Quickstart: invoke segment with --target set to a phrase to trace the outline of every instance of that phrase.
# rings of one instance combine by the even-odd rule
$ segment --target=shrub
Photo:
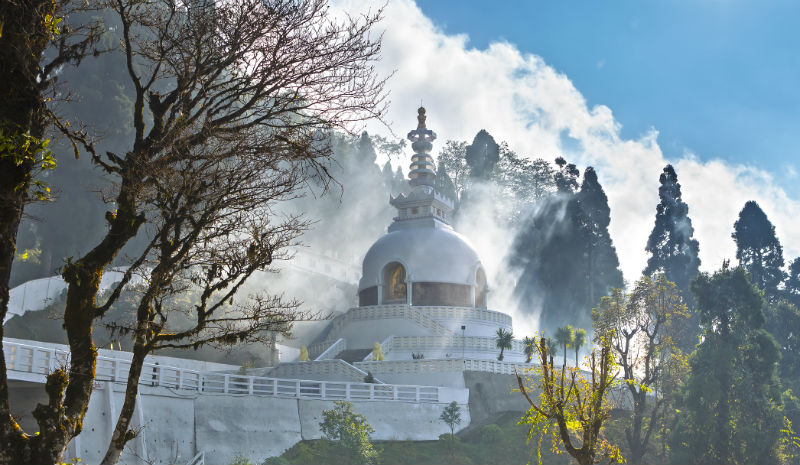
[[[493,443],[498,442],[502,439],[503,433],[502,429],[496,424],[487,424],[481,428],[481,443]]]
[[[286,458],[278,456],[272,456],[274,457],[269,457],[264,460],[261,465],[290,465],[290,462]]]

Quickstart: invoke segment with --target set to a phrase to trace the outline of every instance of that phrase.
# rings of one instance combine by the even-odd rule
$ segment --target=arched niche
[[[476,272],[475,287],[475,306],[478,308],[487,308],[487,299],[488,289],[486,277],[484,270],[482,268],[478,268]]]
[[[383,276],[382,303],[386,304],[393,303],[407,303],[406,269],[400,262],[391,262],[384,267]]]

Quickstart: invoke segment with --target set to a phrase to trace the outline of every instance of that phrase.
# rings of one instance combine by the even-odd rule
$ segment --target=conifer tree
[[[591,324],[591,309],[610,289],[624,285],[618,259],[609,234],[610,212],[605,195],[593,169],[587,169],[588,179],[583,182],[581,190],[576,193],[579,172],[575,166],[560,158],[556,161],[560,169],[554,175],[559,194],[543,201],[543,205],[529,220],[516,240],[511,263],[522,270],[514,293],[523,307],[541,308],[540,327],[552,331],[567,324],[586,327]]]
[[[789,272],[785,284],[785,292],[789,301],[799,308],[800,308],[800,256],[791,262],[789,266]]]
[[[785,273],[782,269],[784,262],[782,246],[775,233],[775,228],[755,201],[748,201],[740,212],[738,220],[735,222],[732,237],[736,243],[737,249],[736,257],[740,264],[750,275],[751,282],[761,290],[765,292],[765,298],[770,302],[775,302],[780,295],[778,287],[785,277]]]
[[[437,173],[435,183],[435,188],[438,192],[451,199],[455,203],[457,200],[457,195],[455,186],[444,165],[440,163],[437,169]]]
[[[690,373],[678,406],[681,414],[673,434],[671,461],[676,464],[721,464],[732,465],[776,463],[774,449],[783,422],[780,384],[776,369],[780,354],[774,340],[764,328],[765,319],[762,310],[764,299],[749,281],[743,268],[730,269],[725,267],[712,275],[702,272],[692,284],[703,330],[703,339],[690,359]]]
[[[393,192],[394,174],[392,169],[391,162],[387,160],[383,167],[381,171],[382,177],[387,191]]]
[[[500,146],[486,130],[482,129],[476,135],[471,145],[467,146],[465,156],[466,162],[470,169],[470,176],[479,179],[487,179],[500,158]]]
[[[581,226],[587,230],[585,235],[588,240],[584,245],[586,252],[585,272],[587,287],[587,304],[590,309],[594,307],[602,296],[606,295],[610,289],[624,286],[623,277],[619,267],[619,262],[617,254],[608,230],[610,223],[610,210],[607,197],[598,180],[595,170],[591,167],[587,167],[584,172],[583,181],[576,197],[583,214],[580,218],[584,221]]]
[[[660,200],[656,210],[655,224],[647,242],[646,251],[650,256],[643,274],[651,277],[657,273],[663,273],[668,280],[676,284],[678,290],[682,292],[687,304],[691,305],[692,297],[689,288],[690,282],[698,273],[700,262],[699,255],[699,242],[693,237],[694,231],[691,220],[688,215],[688,205],[682,200],[681,187],[678,181],[676,172],[671,165],[667,165],[660,177],[659,196]]]

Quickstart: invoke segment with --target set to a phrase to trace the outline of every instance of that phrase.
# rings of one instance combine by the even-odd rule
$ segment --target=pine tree
[[[780,355],[775,341],[764,328],[763,298],[748,280],[745,270],[741,267],[734,269],[725,268],[711,275],[703,273],[692,283],[703,330],[703,339],[690,359],[690,373],[678,406],[682,414],[673,434],[671,461],[676,464],[719,464],[734,465],[775,463],[774,448],[783,422],[780,384],[777,375],[777,365]]]
[[[765,292],[766,299],[770,302],[775,302],[778,298],[780,293],[778,287],[785,278],[785,273],[782,269],[784,262],[782,247],[775,233],[775,228],[755,201],[748,201],[740,213],[738,219],[735,223],[732,237],[737,245],[736,257],[741,265],[750,275],[751,282]]]
[[[787,299],[800,309],[800,257],[794,259],[789,266],[789,272],[785,284],[785,291]]]
[[[465,156],[467,164],[470,169],[470,176],[474,178],[486,180],[499,160],[500,158],[500,147],[491,135],[486,130],[482,129],[476,135],[472,144],[466,147],[466,152]]]
[[[444,165],[445,164],[440,164],[437,168],[437,174],[435,182],[435,190],[441,194],[451,199],[455,203],[457,200],[457,195],[455,186]]]
[[[591,324],[591,310],[610,289],[623,286],[623,279],[615,249],[608,232],[610,212],[605,195],[593,169],[587,169],[587,177],[579,192],[575,193],[579,172],[575,166],[560,158],[557,162],[561,169],[555,175],[559,194],[542,201],[542,205],[530,219],[516,238],[511,264],[520,268],[521,272],[514,294],[523,308],[540,309],[540,329],[552,330],[569,324],[586,327]]]
[[[386,190],[393,193],[394,175],[391,164],[391,162],[387,160],[382,169],[381,173],[384,183]]]
[[[598,180],[595,170],[591,167],[587,167],[584,172],[583,180],[580,190],[576,196],[582,213],[581,217],[588,241],[584,246],[586,251],[585,255],[585,273],[587,285],[587,303],[589,309],[593,308],[602,296],[607,295],[611,288],[618,288],[624,285],[622,273],[619,268],[619,262],[616,251],[608,230],[610,223],[610,210],[607,197]]]
[[[675,170],[671,165],[666,165],[659,179],[660,184],[659,193],[660,202],[657,206],[655,224],[647,242],[646,251],[650,256],[643,274],[651,277],[657,273],[663,273],[668,280],[676,284],[678,290],[682,292],[688,304],[692,305],[692,298],[689,288],[690,282],[698,274],[700,263],[699,254],[699,242],[693,237],[694,231],[691,220],[688,215],[688,205],[682,200],[681,189]]]

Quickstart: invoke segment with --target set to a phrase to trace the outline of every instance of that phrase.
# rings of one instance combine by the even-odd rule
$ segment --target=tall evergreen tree
[[[499,160],[500,158],[500,146],[486,130],[482,129],[476,135],[471,145],[467,146],[465,156],[466,162],[470,169],[470,176],[474,178],[486,180]]]
[[[800,256],[791,262],[789,266],[789,272],[785,284],[785,292],[789,301],[799,308],[800,308]]]
[[[455,186],[444,165],[440,163],[437,169],[437,174],[435,182],[435,190],[456,202],[457,200],[457,195]]]
[[[715,464],[735,465],[776,463],[774,448],[783,422],[780,386],[777,375],[777,365],[780,355],[775,341],[764,328],[763,298],[748,280],[745,270],[740,267],[734,269],[725,268],[711,275],[703,273],[692,283],[703,330],[703,339],[690,359],[690,373],[678,406],[682,414],[673,434],[671,461],[676,464]]]
[[[749,273],[752,283],[765,292],[765,296],[770,303],[777,300],[780,294],[778,287],[785,278],[785,273],[782,269],[784,262],[782,246],[775,233],[775,228],[755,201],[748,201],[740,212],[738,220],[735,222],[732,237],[736,243],[737,249],[736,257],[740,265]]]
[[[618,259],[607,229],[610,221],[610,212],[605,195],[593,169],[587,169],[588,180],[583,183],[580,191],[576,192],[578,169],[560,158],[560,169],[555,175],[560,194],[542,201],[542,206],[528,220],[515,240],[511,264],[522,269],[514,293],[522,308],[540,310],[540,328],[552,331],[567,325],[587,327],[591,324],[591,310],[610,289],[623,286],[623,281]]]
[[[582,227],[586,229],[587,243],[583,245],[585,249],[585,273],[587,285],[587,303],[590,309],[596,305],[602,296],[607,295],[612,288],[619,288],[624,285],[622,273],[619,267],[619,262],[617,254],[608,230],[610,223],[610,210],[607,197],[598,180],[597,175],[593,167],[587,167],[584,172],[583,180],[580,190],[576,196],[582,213],[581,218],[583,222]]]
[[[660,201],[656,209],[655,224],[647,242],[646,251],[650,256],[643,274],[651,277],[657,273],[663,273],[668,280],[676,284],[678,290],[682,292],[688,304],[692,305],[692,298],[689,288],[691,280],[698,274],[700,262],[699,255],[699,242],[693,237],[694,231],[691,220],[688,215],[688,206],[682,199],[681,189],[675,170],[670,164],[664,168],[659,180],[660,184],[659,195]]]

